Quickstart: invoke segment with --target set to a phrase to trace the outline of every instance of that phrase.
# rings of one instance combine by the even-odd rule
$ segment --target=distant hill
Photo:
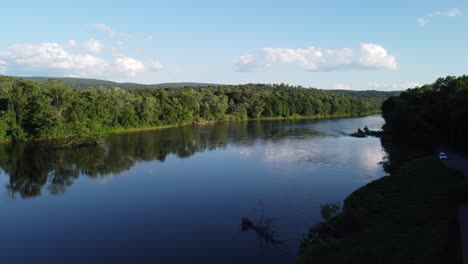
[[[104,87],[108,88],[117,86],[124,89],[149,89],[172,88],[186,87],[209,86],[215,86],[219,84],[204,83],[186,82],[151,84],[146,84],[132,83],[128,82],[122,83],[115,82],[103,80],[94,79],[78,78],[65,77],[55,78],[55,77],[51,79],[56,79],[64,81],[67,84],[75,88],[87,88],[91,86],[96,87]],[[21,78],[34,81],[41,82],[46,82],[52,78],[48,77],[21,77]]]
[[[170,88],[193,87],[222,86],[222,84],[205,83],[187,82],[164,83],[156,84],[144,84],[125,82],[126,83],[121,83],[103,80],[81,78],[62,77],[58,78],[51,78],[64,81],[67,84],[75,88],[82,89],[90,87],[103,87],[108,88],[117,86],[121,88],[129,90],[134,89],[159,89]],[[399,96],[402,91],[385,91],[367,90],[363,91],[351,90],[324,90],[328,92],[360,98],[371,98],[386,99],[392,96]],[[20,77],[24,79],[40,82],[47,82],[51,77]]]
[[[360,98],[373,98],[386,99],[393,96],[398,96],[403,92],[401,91],[387,91],[367,90],[363,91],[351,90],[326,90],[329,92],[345,95],[352,96]]]

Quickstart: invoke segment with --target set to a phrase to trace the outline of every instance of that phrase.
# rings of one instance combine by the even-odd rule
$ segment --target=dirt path
[[[448,159],[443,161],[442,161],[446,166],[457,170],[463,173],[466,182],[468,179],[468,160],[464,159],[464,157],[456,153],[456,152],[445,147],[438,147],[437,150],[438,152],[443,151],[447,154]],[[468,264],[468,202],[459,207],[459,217],[461,240],[461,244],[464,262],[464,264]]]

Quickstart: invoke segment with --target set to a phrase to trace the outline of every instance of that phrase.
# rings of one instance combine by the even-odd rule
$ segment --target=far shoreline
[[[249,118],[244,120],[228,119],[216,121],[210,121],[194,122],[183,124],[179,124],[159,126],[152,127],[130,128],[114,128],[105,133],[104,137],[112,135],[124,134],[129,133],[136,133],[140,132],[161,130],[165,129],[190,126],[208,126],[222,123],[231,122],[240,122],[263,121],[269,121],[282,120],[286,121],[303,120],[309,120],[344,119],[364,117],[369,116],[381,114],[381,112],[379,111],[358,115],[330,115],[322,116],[306,117],[302,116],[280,117]],[[71,136],[64,136],[62,137],[37,138],[28,139],[20,142],[36,143],[37,142],[64,139]],[[11,141],[1,141],[0,139],[0,144],[5,144],[16,143]]]

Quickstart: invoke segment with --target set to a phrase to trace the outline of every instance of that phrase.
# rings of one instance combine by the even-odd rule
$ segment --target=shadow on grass
[[[455,171],[445,167],[436,159],[432,157],[424,157],[415,159],[404,164],[392,174],[370,183],[352,193],[344,202],[342,213],[332,220],[332,226],[338,231],[339,236],[327,236],[328,239],[321,240],[313,239],[318,227],[311,228],[308,236],[303,243],[299,263],[358,263],[362,264],[373,263],[461,263],[457,210],[460,201],[464,193],[464,184],[462,175]]]

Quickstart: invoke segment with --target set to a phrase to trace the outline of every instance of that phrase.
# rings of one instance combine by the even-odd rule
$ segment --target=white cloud
[[[306,49],[300,49],[278,48],[265,48],[262,50],[264,55],[267,62],[267,67],[269,67],[273,64],[280,63],[294,63],[301,64],[305,69],[313,71],[318,69],[320,64],[322,61],[321,59],[323,55],[322,51],[314,47]]]
[[[94,26],[95,28],[105,33],[111,38],[117,37],[124,38],[131,38],[131,35],[127,33],[123,32],[118,32],[112,29],[109,25],[102,23],[98,23],[94,24]]]
[[[359,61],[361,65],[367,68],[374,68],[378,69],[378,68],[394,70],[398,68],[397,62],[395,57],[388,54],[388,52],[382,47],[378,45],[368,43],[360,44],[360,54]]]
[[[101,51],[104,47],[104,46],[100,41],[93,39],[89,39],[83,43],[84,47],[90,52],[97,54],[101,52]]]
[[[461,16],[461,10],[458,8],[454,8],[444,11],[439,11],[428,14],[429,17],[439,16],[454,17]]]
[[[96,28],[101,31],[105,32],[109,37],[113,38],[115,35],[115,33],[110,26],[107,25],[102,23],[98,23],[94,25],[95,27]]]
[[[136,59],[129,57],[119,57],[121,58],[116,58],[114,61],[116,67],[118,71],[125,74],[129,76],[135,76],[139,73],[145,70],[145,65],[140,61]]]
[[[16,44],[9,47],[7,51],[0,53],[0,57],[4,60],[12,64],[22,65],[26,65],[30,67],[46,67],[60,69],[83,69],[89,67],[93,67],[97,65],[103,64],[103,60],[90,55],[71,54],[58,44],[56,43],[44,42],[46,43],[34,44]]]
[[[408,82],[399,83],[395,83],[375,82],[370,82],[369,81],[368,86],[374,89],[386,89],[401,90],[405,90],[409,88],[419,87],[423,85],[420,82],[416,81],[406,81]]]
[[[155,61],[149,62],[148,65],[134,58],[127,56],[106,56],[102,57],[94,54],[71,52],[57,43],[49,42],[42,43],[29,43],[15,44],[9,47],[4,51],[0,51],[0,73],[7,71],[7,64],[9,68],[14,69],[13,73],[21,75],[25,73],[40,74],[42,73],[46,75],[54,74],[66,76],[83,77],[120,77],[124,76],[131,77],[143,72],[147,69],[154,70],[162,68],[161,62]],[[91,49],[87,48],[91,51],[97,52],[99,49]]]
[[[256,70],[258,67],[257,63],[256,62],[256,56],[255,56],[251,54],[246,54],[239,57],[239,58],[233,61],[235,65],[237,68],[237,70],[243,72]]]
[[[362,43],[357,52],[350,48],[334,49],[324,49],[312,47],[305,49],[279,48],[264,48],[260,50],[255,54],[246,54],[233,61],[239,71],[250,71],[272,66],[276,64],[297,64],[309,71],[330,71],[342,69],[355,69],[359,70],[368,69],[383,69],[396,70],[398,65],[395,57],[391,55],[381,46],[374,44]]]
[[[446,15],[450,17],[461,16],[462,13],[461,12],[458,8],[454,8],[452,9],[447,12],[446,11]]]
[[[338,62],[344,64],[350,64],[353,54],[354,53],[352,49],[348,48],[343,48],[341,49],[336,49],[332,50],[328,49],[327,52],[327,54],[332,56],[335,57]]]
[[[418,17],[417,21],[420,26],[424,26],[430,22],[430,21],[429,19],[419,18]]]
[[[336,83],[334,88],[338,90],[350,90],[353,88],[348,84],[340,83]]]
[[[457,17],[462,15],[462,13],[460,9],[458,8],[454,8],[444,11],[438,11],[427,14],[427,18],[418,18],[417,21],[420,26],[424,26],[430,22],[432,20],[428,18],[439,17],[449,17],[449,18],[453,17]]]

